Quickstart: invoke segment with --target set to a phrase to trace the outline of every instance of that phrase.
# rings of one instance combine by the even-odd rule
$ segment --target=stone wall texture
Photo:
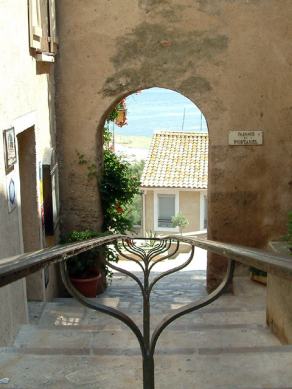
[[[63,229],[88,226],[99,227],[102,218],[96,183],[88,180],[84,166],[79,166],[76,157],[76,150],[86,155],[88,159],[97,163],[99,173],[102,162],[102,128],[106,115],[121,98],[138,90],[155,86],[175,90],[192,100],[202,111],[208,123],[210,144],[209,153],[209,180],[208,199],[209,221],[208,235],[210,239],[247,245],[254,247],[264,247],[268,240],[284,234],[286,227],[286,215],[292,199],[292,179],[291,174],[292,144],[292,92],[290,86],[292,82],[292,55],[291,36],[292,2],[287,0],[125,0],[121,2],[114,0],[62,0],[56,5],[59,23],[60,51],[56,72],[57,102],[56,107],[62,170],[61,188]],[[229,130],[258,130],[264,130],[264,146],[228,146]],[[208,284],[211,289],[218,283],[224,269],[224,260],[210,256],[208,267]]]

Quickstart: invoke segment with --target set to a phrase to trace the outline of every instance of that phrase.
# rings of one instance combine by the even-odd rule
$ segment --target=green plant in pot
[[[181,213],[178,213],[176,216],[172,217],[171,222],[172,220],[172,226],[175,227],[179,227],[180,234],[182,235],[182,232],[183,230],[189,223],[188,219]]]
[[[104,291],[106,282],[105,283],[106,277],[105,278],[106,270],[102,262],[102,256],[103,252],[102,248],[93,248],[93,249],[86,251],[68,259],[67,266],[70,278],[73,285],[80,293],[87,297],[94,297]],[[85,230],[83,231],[73,231],[66,236],[62,241],[62,243],[71,243],[78,242],[98,237],[105,234],[89,230]]]

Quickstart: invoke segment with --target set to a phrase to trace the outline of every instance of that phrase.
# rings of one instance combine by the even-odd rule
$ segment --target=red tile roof
[[[207,189],[208,177],[208,133],[203,133],[179,132],[159,131],[153,135],[149,152],[142,176],[142,187],[156,187]]]

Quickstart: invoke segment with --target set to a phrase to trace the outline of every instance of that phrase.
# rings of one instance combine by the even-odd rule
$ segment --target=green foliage
[[[292,245],[292,211],[289,211],[288,214],[288,240]]]
[[[76,152],[78,160],[78,164],[81,165],[86,166],[87,170],[87,175],[88,179],[96,178],[97,176],[96,164],[92,163],[86,159],[85,160],[85,155],[76,150]]]
[[[104,212],[104,222],[103,229],[104,231],[108,230],[113,232],[124,233],[133,229],[133,225],[132,221],[126,216],[125,212],[127,208],[132,202],[135,195],[139,193],[140,180],[137,176],[133,176],[131,171],[130,164],[110,150],[106,149],[104,151],[104,163],[103,174],[100,181],[100,189],[103,212]]]
[[[148,233],[146,230],[145,234],[146,238],[155,238],[157,237],[157,233],[151,230]],[[147,240],[145,245],[147,246],[145,247],[150,247],[150,248],[154,247],[156,242],[154,241],[156,240]]]
[[[104,128],[103,137],[104,143],[106,146],[106,148],[109,148],[109,145],[112,139],[112,135],[109,128],[108,123]]]
[[[111,141],[112,135],[109,129],[109,122],[114,121],[117,117],[119,109],[123,108],[123,102],[120,102],[112,112],[107,119],[104,129],[104,159],[103,172],[99,184],[104,218],[103,231],[110,231],[116,233],[125,233],[132,230],[135,223],[139,216],[131,213],[129,208],[133,202],[138,204],[139,199],[134,197],[139,194],[140,176],[137,172],[141,170],[141,165],[132,168],[130,164],[114,153],[109,147]]]
[[[71,277],[86,278],[91,275],[98,270],[99,266],[99,248],[95,248],[79,254],[69,259],[67,263],[69,274]],[[64,243],[71,243],[78,242],[98,237],[104,235],[104,234],[89,230],[83,231],[73,231],[63,238],[61,242]]]
[[[104,218],[103,229],[104,233],[98,233],[90,230],[82,231],[74,231],[65,238],[64,242],[77,242],[111,233],[125,233],[132,230],[135,217],[130,217],[127,212],[129,207],[133,201],[135,195],[138,195],[140,183],[138,171],[144,168],[141,164],[132,168],[130,164],[116,155],[109,148],[111,140],[111,133],[109,129],[109,123],[115,120],[118,115],[118,110],[124,107],[125,102],[121,101],[110,114],[106,121],[104,129],[104,162],[102,175],[98,178],[96,164],[86,159],[85,155],[76,150],[79,165],[86,167],[88,179],[96,179],[99,186]],[[110,276],[112,273],[102,263],[101,258],[105,256],[108,261],[117,261],[118,258],[115,251],[109,247],[102,247],[85,252],[78,255],[68,261],[68,266],[70,275],[75,275],[84,276],[90,272],[98,266]]]
[[[172,217],[172,226],[175,227],[179,227],[181,234],[184,227],[185,228],[189,223],[188,219],[181,213],[178,213],[176,216]]]
[[[141,225],[142,223],[142,194],[140,191],[139,193],[134,195],[132,202],[128,205],[126,210],[125,212],[125,216],[131,221],[132,225]],[[140,182],[142,173],[144,168],[145,162],[143,161],[137,161],[139,162],[132,163],[130,166],[131,172],[133,176],[138,178]]]
[[[128,218],[133,226],[141,226],[142,222],[142,197],[141,193],[134,195],[132,203],[129,204],[125,212],[125,217]]]
[[[118,111],[119,105],[117,105],[111,112],[107,118],[106,122],[107,121],[108,122],[114,122],[118,116]]]
[[[138,177],[140,179],[142,175],[145,164],[145,162],[146,161],[142,160],[131,164],[130,167],[132,175]]]
[[[291,252],[292,250],[292,211],[289,211],[288,214],[287,235],[283,237],[282,236],[282,240],[286,241],[288,245],[288,249],[289,248]]]
[[[97,272],[103,272],[108,278],[112,278],[112,273],[108,268],[103,262],[102,260],[104,257],[108,261],[117,262],[118,258],[116,252],[111,247],[105,246],[100,246],[102,247],[97,247],[79,254],[69,259],[67,263],[69,274],[71,277],[82,278],[86,278]],[[85,230],[83,231],[73,231],[66,235],[61,241],[61,243],[70,243],[79,242],[98,237],[106,236],[110,233],[106,232],[98,232],[90,230]]]

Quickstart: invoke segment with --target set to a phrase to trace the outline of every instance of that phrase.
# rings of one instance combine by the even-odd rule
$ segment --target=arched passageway
[[[196,103],[207,117],[210,137],[209,158],[209,226],[208,235],[211,239],[257,247],[264,247],[270,239],[285,234],[286,217],[292,195],[290,182],[291,150],[290,120],[291,92],[287,86],[292,81],[289,61],[285,57],[274,54],[270,48],[273,41],[278,52],[287,53],[287,8],[280,8],[277,1],[272,1],[267,10],[266,1],[240,2],[237,6],[225,1],[215,3],[198,1],[168,2],[144,1],[130,2],[127,19],[119,20],[124,11],[125,3],[116,3],[109,6],[107,1],[102,0],[96,8],[95,2],[89,2],[79,13],[66,1],[58,3],[57,13],[63,21],[59,29],[61,54],[56,67],[57,88],[56,111],[61,176],[62,230],[89,227],[99,228],[102,220],[99,204],[99,195],[93,182],[89,182],[81,166],[76,163],[76,148],[86,151],[89,159],[95,162],[99,174],[102,162],[102,129],[104,121],[111,109],[124,97],[138,90],[156,86],[178,91]],[[260,145],[229,145],[229,132],[234,131],[264,131],[264,142]],[[210,285],[215,285],[222,272],[221,260],[212,260],[209,276]],[[282,22],[271,31],[270,21],[276,14]],[[235,15],[240,16],[241,26],[245,26],[244,33],[240,33]],[[281,155],[281,174],[279,174],[279,155]]]
[[[194,236],[205,237],[207,228],[208,153],[208,140],[207,123],[201,111],[188,99],[176,92],[162,88],[151,88],[134,93],[121,101],[109,115],[105,123],[104,136],[104,174],[102,179],[101,192],[102,206],[104,214],[104,229],[109,229],[116,233],[124,233],[127,224],[129,233],[133,232],[141,236],[161,236],[177,234],[182,234],[187,237]],[[139,193],[134,194],[133,189],[126,182],[120,187],[119,165],[115,156],[125,162],[124,168],[125,176],[127,171],[140,181]],[[206,269],[206,253],[201,252],[198,267]],[[116,190],[112,194],[112,186]]]
[[[141,175],[141,188],[143,192],[143,211],[141,216],[143,233],[178,233],[178,227],[173,227],[171,219],[177,215],[185,219],[184,233],[195,233],[207,228],[207,196],[208,174],[208,141],[207,124],[203,114],[195,104],[177,92],[162,88],[151,88],[128,96],[118,108],[118,117],[107,124],[112,136],[111,148],[118,154],[133,164],[139,161],[145,166]]]

